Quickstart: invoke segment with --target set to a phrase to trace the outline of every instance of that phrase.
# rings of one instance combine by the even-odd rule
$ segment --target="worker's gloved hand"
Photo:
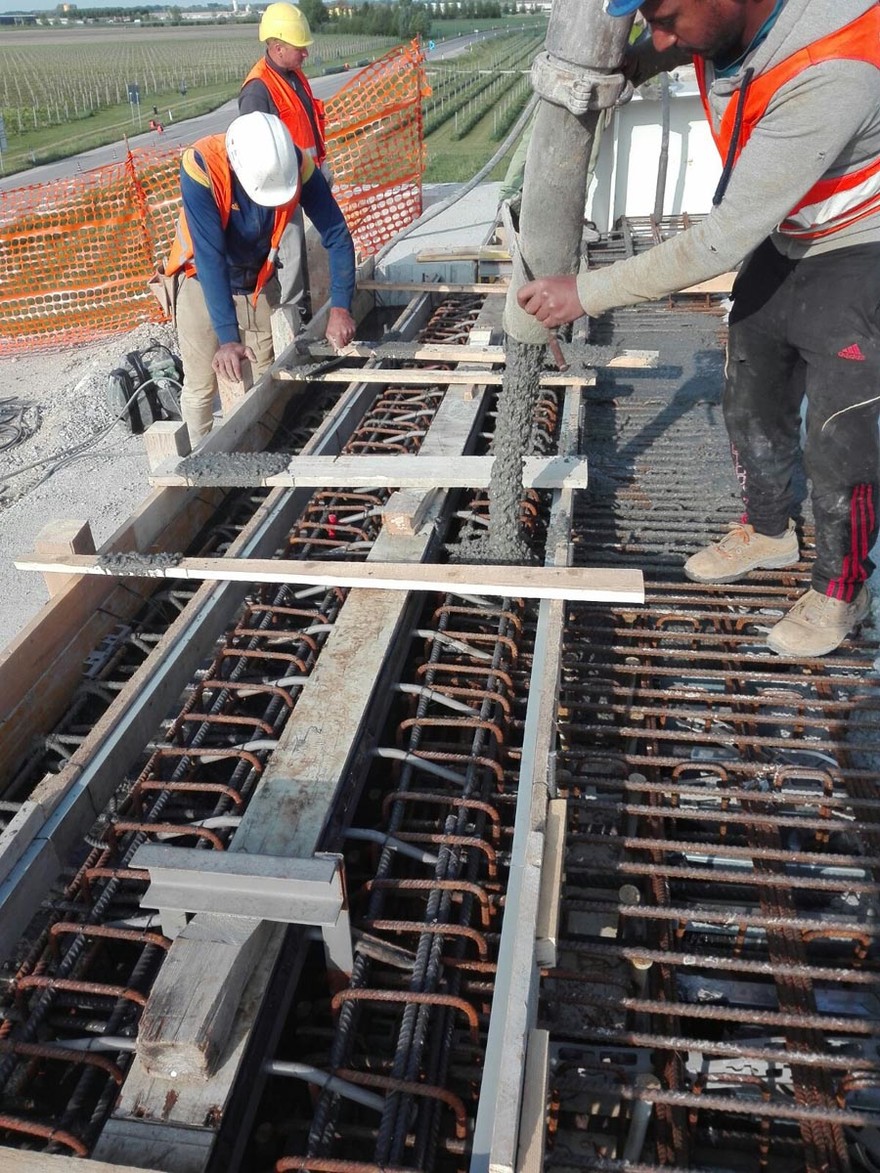
[[[355,333],[355,322],[348,310],[340,307],[332,307],[329,313],[327,326],[325,334],[326,340],[337,349],[342,349],[350,343]]]
[[[212,367],[217,375],[230,381],[239,381],[242,376],[242,370],[241,363],[245,359],[255,362],[255,355],[251,348],[239,342],[230,342],[221,345],[217,350],[212,361]]]
[[[578,297],[576,277],[573,275],[541,278],[523,285],[518,291],[517,300],[520,307],[533,316],[547,328],[553,329],[583,317],[585,312]]]

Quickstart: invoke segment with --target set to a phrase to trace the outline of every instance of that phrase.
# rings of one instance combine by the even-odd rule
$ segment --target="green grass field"
[[[0,103],[9,143],[2,157],[2,174],[24,173],[33,165],[53,161],[147,131],[154,104],[165,126],[213,110],[236,95],[241,80],[256,57],[256,28],[249,26],[202,29],[110,29],[105,26],[28,33],[7,38],[0,47]],[[500,36],[475,43],[468,52],[451,60],[430,64],[431,81],[439,93],[447,73],[474,80],[502,64],[526,68],[546,22],[543,18],[507,18]],[[452,119],[428,137],[426,182],[467,181],[499,146],[491,137],[497,119],[490,106],[484,118],[459,142],[453,138],[457,122]],[[371,59],[385,51],[391,43],[384,38],[317,37],[308,72],[315,77],[338,61]],[[441,21],[434,36],[445,38],[483,27],[498,27],[490,22]],[[125,100],[127,82],[136,80],[141,87],[139,111]],[[491,177],[502,177],[506,166],[502,161]],[[179,93],[181,80],[186,79],[187,94]]]
[[[6,175],[119,140],[124,135],[148,130],[152,107],[157,106],[162,122],[177,121],[208,112],[235,96],[246,73],[261,54],[255,24],[245,26],[164,29],[99,26],[22,32],[4,37],[0,45],[0,108],[7,136],[7,149],[3,152],[2,171]],[[317,36],[306,71],[314,77],[343,63],[374,59],[394,44],[388,37]],[[139,110],[128,103],[128,84],[139,85]]]

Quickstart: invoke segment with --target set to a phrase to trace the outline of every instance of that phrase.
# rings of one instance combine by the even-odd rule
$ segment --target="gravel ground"
[[[40,574],[15,570],[13,559],[30,552],[38,532],[51,521],[66,519],[89,520],[97,547],[107,540],[150,491],[143,439],[127,432],[115,419],[105,400],[108,373],[124,363],[126,353],[146,347],[152,339],[176,350],[176,334],[171,326],[145,324],[124,335],[92,345],[71,346],[54,353],[38,353],[0,358],[0,419],[13,398],[22,408],[19,424],[24,438],[0,454],[0,647],[4,648],[45,603],[49,595]],[[83,455],[59,468],[59,460],[88,440]],[[13,433],[0,429],[0,446]]]

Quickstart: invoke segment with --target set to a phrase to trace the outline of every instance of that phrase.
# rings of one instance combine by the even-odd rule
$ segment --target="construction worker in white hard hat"
[[[245,79],[239,97],[239,113],[258,111],[277,115],[287,128],[296,146],[322,169],[329,183],[331,176],[325,165],[324,104],[315,97],[302,69],[313,41],[308,20],[296,5],[280,0],[267,6],[260,23],[259,38],[266,46],[265,56],[253,67]],[[281,303],[298,307],[302,314],[308,313],[308,276],[305,257],[304,225],[300,214],[293,219],[279,251],[279,277],[281,288]]]
[[[275,115],[255,112],[236,118],[226,133],[204,137],[182,153],[180,177],[183,208],[165,273],[182,275],[176,303],[176,318],[184,375],[181,409],[193,446],[211,429],[218,375],[231,380],[241,379],[243,359],[252,362],[255,379],[271,365],[273,356],[270,316],[279,301],[278,281],[274,271],[278,245],[293,215],[301,206],[318,231],[329,256],[331,307],[326,330],[326,340],[339,349],[351,341],[356,326],[350,313],[355,281],[354,248],[347,225],[326,181],[310,157],[296,148],[286,128]]]

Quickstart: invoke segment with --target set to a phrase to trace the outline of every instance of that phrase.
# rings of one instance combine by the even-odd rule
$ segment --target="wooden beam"
[[[162,462],[170,457],[179,458],[189,454],[191,447],[187,425],[181,420],[160,420],[149,426],[144,433],[144,440],[148,466],[151,471],[158,467]]]
[[[66,519],[53,521],[49,523],[40,530],[35,539],[34,550],[39,556],[51,557],[68,553],[75,554],[94,554],[96,548],[89,522],[85,520]],[[66,575],[45,575],[45,582],[50,598],[56,596],[69,580]]]
[[[439,564],[410,566],[394,562],[345,563],[251,558],[184,558],[172,565],[132,562],[131,570],[105,566],[98,556],[70,555],[51,561],[15,561],[16,568],[49,572],[217,581],[314,584],[352,588],[366,587],[374,590],[459,592],[494,597],[541,598],[612,603],[619,602],[642,603],[644,599],[643,577],[639,570],[592,569],[588,568]]]
[[[542,1029],[534,1029],[529,1032],[525,1066],[524,1089],[516,1166],[516,1173],[541,1173],[544,1167],[545,1140],[547,1129],[547,1099],[549,1076],[549,1032]]]

